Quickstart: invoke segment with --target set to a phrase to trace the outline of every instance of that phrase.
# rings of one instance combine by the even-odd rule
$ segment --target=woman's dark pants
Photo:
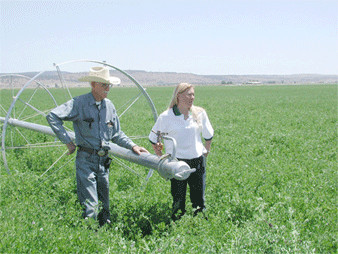
[[[187,187],[188,183],[190,190],[190,199],[192,203],[192,207],[195,208],[199,207],[200,210],[203,210],[205,207],[205,185],[206,173],[204,160],[206,159],[202,156],[194,159],[187,160],[189,159],[177,159],[185,162],[192,168],[196,168],[196,171],[189,176],[186,180],[181,180],[171,179],[171,193],[173,197],[173,202],[172,219],[175,220],[180,218],[186,211],[185,206]],[[181,210],[181,214],[177,215],[179,210]]]

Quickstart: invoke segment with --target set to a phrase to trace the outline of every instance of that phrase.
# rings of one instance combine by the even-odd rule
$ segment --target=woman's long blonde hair
[[[192,84],[188,83],[181,83],[177,85],[174,91],[172,99],[169,105],[168,109],[172,108],[176,105],[178,104],[177,98],[179,93],[180,94],[183,93],[187,90],[194,87]],[[203,108],[199,107],[193,105],[191,108],[191,112],[194,120],[196,120],[199,125],[200,123],[198,116],[198,112],[200,112],[204,110]]]

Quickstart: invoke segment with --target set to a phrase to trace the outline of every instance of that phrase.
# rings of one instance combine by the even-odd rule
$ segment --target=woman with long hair
[[[195,91],[194,86],[188,83],[179,83],[176,87],[171,101],[167,110],[162,113],[158,118],[150,133],[149,139],[157,156],[162,156],[163,145],[158,139],[158,133],[164,133],[176,140],[176,156],[178,160],[185,161],[190,167],[197,169],[185,180],[181,180],[171,179],[171,193],[173,198],[172,213],[172,218],[174,221],[183,216],[186,212],[185,204],[187,185],[189,183],[190,193],[190,199],[192,203],[192,207],[195,208],[194,217],[201,211],[204,215],[205,207],[205,196],[206,158],[210,152],[211,144],[214,132],[206,112],[203,108],[192,105],[195,98]],[[164,146],[167,154],[172,154],[173,150],[173,142],[164,139]],[[202,136],[205,141],[203,145]]]

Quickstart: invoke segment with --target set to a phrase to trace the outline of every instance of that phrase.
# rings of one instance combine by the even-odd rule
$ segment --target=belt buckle
[[[100,157],[102,157],[106,155],[107,153],[107,151],[101,148],[97,153]]]

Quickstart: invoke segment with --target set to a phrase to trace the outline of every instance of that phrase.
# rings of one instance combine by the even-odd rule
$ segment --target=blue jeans
[[[183,161],[184,161],[192,168],[196,168],[196,171],[189,176],[186,180],[181,180],[171,179],[171,192],[173,199],[173,206],[172,204],[173,209],[172,214],[174,215],[180,210],[184,214],[186,210],[185,205],[187,188],[187,184],[189,184],[190,192],[190,199],[192,203],[192,207],[195,208],[199,207],[204,210],[205,206],[205,194],[206,178],[205,159],[203,155],[201,157],[193,159],[177,159]]]
[[[101,157],[96,154],[92,154],[82,151],[78,151],[76,159],[76,168],[77,190],[78,197],[80,202],[84,209],[83,212],[83,217],[88,217],[99,220],[100,224],[104,224],[108,220],[110,219],[109,204],[109,168],[107,169],[105,168],[104,163],[108,156]],[[102,202],[102,208],[100,212],[99,201]]]

